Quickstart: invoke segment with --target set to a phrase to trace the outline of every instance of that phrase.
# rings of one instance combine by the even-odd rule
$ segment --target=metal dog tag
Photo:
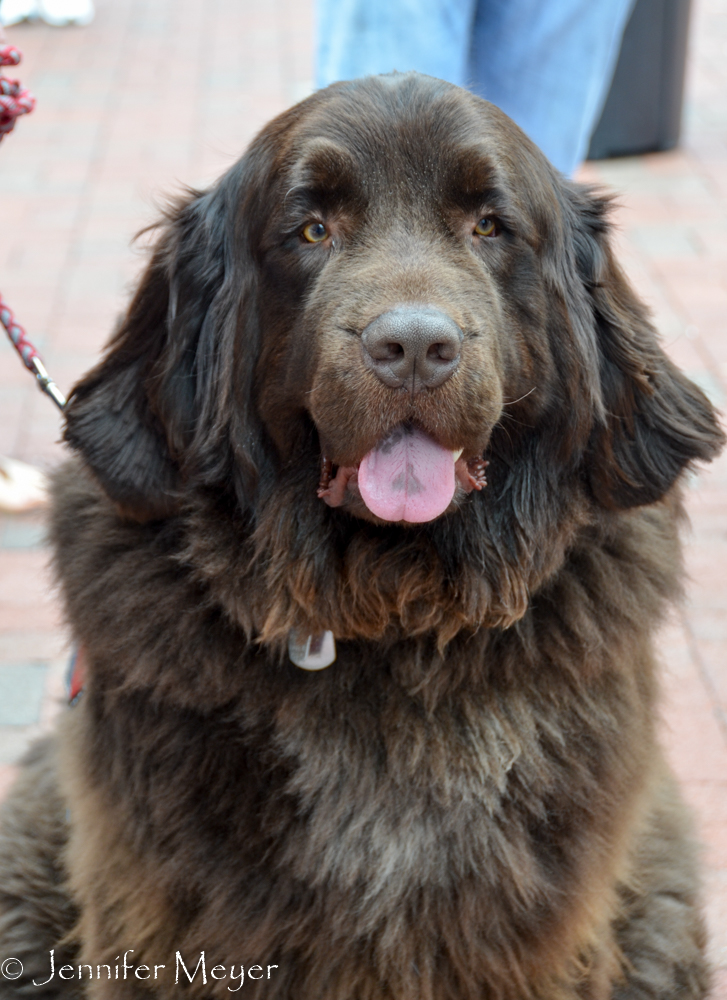
[[[297,630],[293,630],[289,633],[288,646],[289,658],[295,665],[305,670],[314,671],[323,669],[331,665],[336,660],[336,652],[335,639],[331,630],[316,634],[307,634]]]

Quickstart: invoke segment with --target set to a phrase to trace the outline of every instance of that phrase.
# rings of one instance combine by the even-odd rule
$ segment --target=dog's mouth
[[[352,500],[360,500],[371,514],[384,522],[424,523],[435,519],[445,512],[451,504],[458,490],[468,493],[486,486],[485,471],[487,464],[481,455],[465,458],[462,449],[455,451],[445,448],[430,435],[415,425],[399,424],[354,466],[335,466],[327,456],[322,455],[321,476],[317,496],[331,507],[341,506]]]

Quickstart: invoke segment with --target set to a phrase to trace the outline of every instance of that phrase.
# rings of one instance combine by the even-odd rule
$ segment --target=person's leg
[[[461,0],[318,0],[317,86],[374,73],[414,69],[467,87],[502,108],[525,130],[560,170],[570,175],[582,159],[607,94],[625,25],[635,0],[478,0]]]
[[[402,71],[414,70],[462,85],[467,81],[471,32],[476,0],[317,0],[318,32],[316,86],[323,87],[334,81],[396,70]]]
[[[479,0],[473,28],[468,84],[473,91],[498,106],[517,122],[558,168],[569,176],[586,154],[590,136],[597,122],[609,89],[623,34],[634,0]]]

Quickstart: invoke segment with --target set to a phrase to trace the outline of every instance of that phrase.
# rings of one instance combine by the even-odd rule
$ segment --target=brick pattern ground
[[[203,186],[231,164],[261,124],[311,89],[312,18],[309,0],[134,0],[97,0],[97,20],[86,29],[55,29],[40,25],[12,27],[7,34],[26,54],[19,75],[38,97],[38,108],[3,144],[0,153],[0,289],[36,341],[58,383],[66,388],[95,361],[142,264],[142,253],[129,247],[133,234],[154,219],[162,199],[186,185]],[[727,49],[727,0],[694,0],[684,146],[677,152],[585,165],[581,178],[616,190],[619,255],[634,283],[651,307],[670,354],[723,408],[727,397]],[[688,598],[661,634],[661,650],[666,669],[663,700],[664,740],[687,797],[696,810],[707,870],[706,900],[716,978],[712,1000],[727,1000],[727,459],[723,457],[690,485],[689,505],[692,527],[687,542]],[[41,516],[0,517],[0,790],[12,780],[13,763],[30,738],[50,725],[62,699],[67,637],[51,581]],[[51,467],[61,460],[58,417],[52,405],[39,394],[5,342],[0,342],[0,452]]]

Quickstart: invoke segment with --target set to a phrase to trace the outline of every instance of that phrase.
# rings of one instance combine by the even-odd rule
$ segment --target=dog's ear
[[[701,390],[674,365],[660,347],[644,306],[638,299],[612,254],[607,217],[610,201],[576,185],[568,185],[567,192],[574,266],[595,326],[602,404],[595,420],[585,458],[586,474],[596,499],[606,507],[620,509],[653,503],[664,495],[687,465],[696,460],[708,461],[717,456],[725,438],[718,425],[714,409]]]
[[[245,422],[245,414],[233,413],[234,375],[234,360],[242,315],[254,312],[253,266],[246,253],[244,236],[240,236],[245,166],[244,160],[207,193],[192,193],[169,211],[155,250],[126,315],[103,360],[74,387],[66,412],[65,440],[81,454],[107,493],[127,515],[142,520],[167,516],[177,509],[180,496],[190,476],[206,481],[232,475],[231,424]],[[238,426],[236,437],[242,442],[235,472],[240,477],[253,473],[254,460],[244,452],[248,431]]]

